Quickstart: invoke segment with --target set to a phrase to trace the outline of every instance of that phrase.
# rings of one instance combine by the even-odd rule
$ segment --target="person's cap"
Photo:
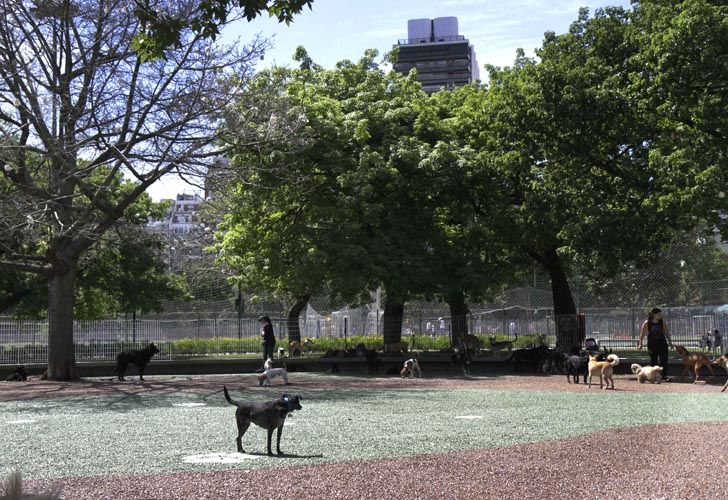
[[[650,311],[652,315],[653,314],[661,313],[661,309],[660,309],[656,307],[654,308]]]

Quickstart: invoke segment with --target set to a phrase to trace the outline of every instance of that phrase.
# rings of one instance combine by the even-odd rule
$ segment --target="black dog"
[[[579,374],[583,375],[584,384],[587,382],[588,368],[588,364],[589,360],[588,356],[571,355],[566,359],[565,363],[567,382],[571,383],[570,375],[572,376],[575,384],[579,384]]]
[[[144,380],[143,375],[144,369],[154,355],[160,351],[152,342],[148,346],[139,350],[131,350],[123,351],[116,356],[116,366],[114,371],[118,372],[118,380],[123,381],[125,372],[129,364],[135,364],[139,369],[140,380]]]
[[[524,362],[531,363],[534,371],[538,372],[542,361],[545,357],[549,355],[550,351],[545,345],[539,345],[538,347],[515,349],[507,361],[514,360],[514,371],[518,371],[521,363]]]
[[[453,350],[451,357],[451,367],[456,368],[462,368],[463,372],[465,376],[469,376],[471,372],[472,359],[468,351],[462,351],[458,348],[456,346]]]
[[[290,398],[285,394],[280,399],[270,402],[237,402],[231,399],[224,385],[224,395],[229,404],[237,406],[236,415],[236,421],[238,429],[238,435],[236,439],[238,453],[245,453],[242,444],[242,438],[252,422],[267,431],[267,452],[269,456],[273,455],[271,448],[272,431],[277,428],[277,455],[283,455],[280,446],[281,435],[287,415],[295,410],[301,410],[301,395]]]
[[[14,373],[10,375],[5,379],[8,381],[27,381],[28,376],[26,371],[23,365],[19,365],[16,369]]]
[[[368,368],[368,373],[371,374],[378,373],[383,367],[383,363],[378,354],[376,350],[365,350],[365,356]]]

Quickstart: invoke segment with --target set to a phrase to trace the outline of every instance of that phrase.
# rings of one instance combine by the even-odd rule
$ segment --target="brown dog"
[[[715,374],[709,359],[706,354],[700,353],[690,353],[684,346],[676,345],[675,350],[682,359],[684,365],[684,369],[682,374],[683,378],[688,371],[692,367],[694,375],[692,374],[694,380],[693,383],[697,382],[699,378],[699,371],[702,366],[706,366],[709,370],[712,376],[715,377]]]
[[[465,334],[460,336],[460,340],[461,344],[465,346],[470,356],[478,356],[480,347],[480,342],[477,336],[470,334]]]
[[[717,366],[721,366],[722,367],[728,372],[728,358],[724,355],[722,355],[714,360],[713,364]],[[727,380],[721,391],[722,392],[726,391],[728,387],[728,382]]]
[[[385,354],[394,355],[406,355],[408,351],[408,343],[403,341],[385,345],[385,349],[384,350]]]
[[[314,342],[310,337],[306,337],[303,342],[295,341],[291,341],[289,344],[289,356],[294,357],[297,352],[299,356],[309,352]]]

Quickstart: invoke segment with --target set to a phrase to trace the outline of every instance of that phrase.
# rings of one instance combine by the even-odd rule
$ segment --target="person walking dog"
[[[648,313],[648,318],[643,324],[641,330],[640,338],[637,346],[638,350],[642,349],[644,337],[647,336],[647,347],[650,357],[650,364],[653,366],[662,366],[663,381],[667,382],[671,380],[667,377],[668,367],[668,347],[673,349],[672,342],[666,322],[662,318],[660,308],[654,308]]]
[[[272,360],[276,341],[273,328],[270,318],[267,316],[260,316],[258,320],[262,327],[261,330],[261,337],[263,341],[263,357],[264,363],[270,357]]]

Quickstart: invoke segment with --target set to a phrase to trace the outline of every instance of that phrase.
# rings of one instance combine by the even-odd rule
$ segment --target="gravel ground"
[[[728,469],[725,462],[728,443],[725,423],[713,424],[677,424],[602,431],[586,436],[562,440],[458,453],[412,456],[391,460],[352,461],[317,466],[249,471],[235,471],[143,476],[74,478],[52,481],[27,481],[26,487],[29,491],[61,485],[64,499],[177,499],[354,498],[451,499],[484,498],[518,499],[531,498],[596,498],[631,499],[722,498],[728,490]]]
[[[724,496],[728,490],[728,432],[728,423],[674,423],[602,430],[581,436],[480,450],[405,456],[400,458],[345,461],[325,464],[246,470],[145,475],[81,477],[25,481],[27,491],[38,491],[61,485],[64,499],[151,499],[284,498],[290,494],[305,498],[565,498],[703,498]],[[221,384],[253,391],[266,391],[255,385],[254,375],[237,376],[149,377],[146,383],[133,382],[119,383],[104,378],[68,384],[33,380],[24,384],[0,382],[0,401],[54,398],[65,396],[147,394],[203,393]],[[348,389],[510,389],[599,393],[598,389],[567,384],[563,375],[551,377],[504,375],[471,378],[432,378],[401,380],[397,378],[343,377],[308,374],[291,378],[294,386],[312,390],[337,388]],[[668,383],[657,385],[637,383],[632,376],[616,376],[616,392],[689,393],[714,393],[718,398],[721,384],[717,379],[708,384]]]
[[[121,382],[108,378],[91,378],[76,382],[51,382],[32,377],[25,383],[0,381],[0,401],[15,401],[68,396],[153,394],[169,394],[183,392],[197,393],[208,392],[212,386],[244,387],[248,390],[264,392],[271,390],[259,387],[254,374],[233,375],[182,376],[147,376],[144,382],[129,380]],[[598,389],[598,384],[589,389],[583,383],[578,385],[566,383],[566,377],[561,375],[547,376],[500,374],[469,377],[450,377],[401,379],[397,377],[341,376],[307,373],[301,376],[292,372],[289,376],[291,382],[290,391],[301,388],[400,389],[406,388],[421,389],[520,389],[524,390],[593,391]],[[638,384],[634,375],[615,375],[615,392],[688,393],[710,393],[719,392],[726,377],[709,378],[694,385],[689,378],[674,377],[672,382],[659,384]]]

